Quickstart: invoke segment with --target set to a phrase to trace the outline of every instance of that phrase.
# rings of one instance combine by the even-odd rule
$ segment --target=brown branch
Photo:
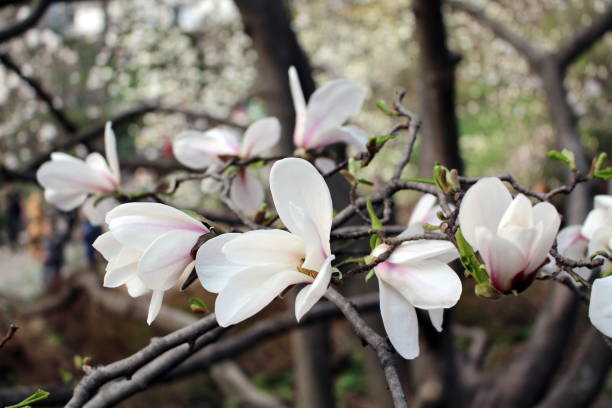
[[[557,60],[563,70],[567,67],[577,58],[591,47],[594,43],[605,35],[612,27],[612,5],[608,5],[607,9],[602,13],[593,17],[593,21],[588,25],[581,28],[570,38],[563,43],[558,49],[557,54]]]
[[[12,26],[0,31],[0,43],[5,42],[22,34],[34,27],[45,14],[50,5],[55,1],[52,0],[41,0],[27,17],[16,24]]]
[[[0,341],[0,348],[3,348],[5,345],[7,343],[12,339],[19,327],[11,323],[9,327],[5,336]]]

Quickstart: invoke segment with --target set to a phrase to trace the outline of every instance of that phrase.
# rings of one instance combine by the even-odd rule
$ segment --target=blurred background
[[[244,126],[265,115],[279,116],[285,135],[278,152],[290,153],[293,113],[286,75],[289,65],[297,66],[306,96],[327,81],[344,77],[362,85],[368,94],[362,112],[352,120],[372,136],[387,134],[393,122],[375,106],[379,99],[391,104],[398,90],[407,90],[405,105],[424,119],[424,129],[406,176],[430,176],[435,159],[470,176],[512,173],[524,185],[543,192],[565,182],[564,168],[544,159],[550,148],[579,146],[578,163],[586,172],[596,152],[612,152],[611,4],[604,0],[466,0],[461,2],[374,0],[233,0],[30,1],[6,0],[0,1],[0,300],[0,336],[12,322],[21,328],[0,351],[0,401],[22,387],[41,386],[63,396],[83,374],[82,357],[91,357],[91,364],[106,364],[125,357],[147,344],[150,338],[176,329],[198,317],[189,311],[188,297],[200,296],[211,306],[215,300],[197,284],[168,298],[160,320],[148,328],[144,316],[148,299],[130,299],[121,289],[110,290],[100,287],[105,263],[90,245],[103,230],[90,224],[76,212],[64,214],[45,203],[34,172],[56,147],[82,158],[91,150],[102,150],[103,123],[113,120],[127,192],[153,189],[163,175],[184,171],[172,156],[172,137],[186,129],[203,130],[222,123]],[[530,340],[546,329],[553,341],[541,358],[545,367],[531,396],[516,406],[534,406],[552,393],[570,371],[589,332],[585,311],[566,288],[550,289],[551,282],[536,282],[526,293],[494,302],[474,297],[470,281],[465,283],[464,296],[452,314],[454,333],[430,340],[426,334],[423,356],[413,362],[401,362],[412,406],[490,406],[474,398],[483,382],[504,378],[521,356],[538,349]],[[334,323],[268,339],[230,361],[141,393],[120,405],[128,407],[236,406],[375,407],[390,405],[375,363],[344,323]],[[448,341],[464,354],[482,342],[477,380],[463,376],[464,393],[453,386],[444,375]],[[200,210],[223,223],[234,221],[214,194],[204,195],[196,181],[182,184],[172,202],[179,207]],[[594,371],[596,387],[580,405],[611,406],[612,377],[607,376],[611,352],[604,348],[606,366]],[[401,154],[399,138],[383,150],[366,171],[373,181],[388,178]],[[590,193],[606,193],[606,185],[594,185],[573,203],[555,202],[566,214],[566,223],[580,223],[591,204]],[[395,210],[395,224],[405,224],[419,195],[400,193]],[[260,317],[267,317],[285,309],[283,301],[275,301]],[[260,406],[247,396],[250,391],[263,399]]]

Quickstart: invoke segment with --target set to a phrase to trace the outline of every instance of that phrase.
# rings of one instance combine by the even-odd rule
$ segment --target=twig
[[[0,340],[0,348],[3,348],[5,345],[7,343],[12,339],[19,327],[11,323],[8,329],[6,334],[2,340]]]

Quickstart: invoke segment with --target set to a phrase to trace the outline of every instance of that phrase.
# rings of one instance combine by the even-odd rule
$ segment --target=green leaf
[[[606,167],[606,168],[596,171],[593,175],[593,177],[604,180],[608,180],[612,179],[612,167]]]
[[[265,160],[258,160],[248,165],[249,168],[255,169],[260,168],[264,166],[265,166],[266,162]]]
[[[458,250],[460,255],[460,260],[467,273],[474,277],[474,278],[478,284],[483,284],[489,282],[488,276],[486,272],[486,267],[479,262],[471,245],[466,241],[461,232],[460,227],[457,231],[455,236]]]
[[[365,277],[365,282],[367,282],[373,277],[376,275],[375,269],[371,269]]]
[[[571,168],[575,170],[575,157],[573,152],[564,148],[561,152],[554,150],[552,150],[547,153],[547,157],[565,164]]]
[[[335,268],[348,264],[357,263],[365,263],[365,257],[350,257],[335,265]]]
[[[389,116],[395,116],[395,112],[390,108],[386,102],[387,101],[382,100],[378,100],[376,103],[377,108],[383,112],[385,114]]]
[[[445,193],[447,194],[451,191],[447,183],[447,177],[448,169],[444,166],[437,162],[434,164],[433,177],[435,184]]]
[[[406,181],[413,182],[423,183],[435,185],[436,183],[433,179],[423,178],[413,177],[415,178],[410,178],[406,179]]]
[[[199,298],[195,297],[193,297],[188,299],[191,311],[195,313],[208,313],[209,309],[205,302]]]
[[[371,222],[371,226],[373,229],[382,230],[384,227],[382,223],[378,217],[373,207],[371,200],[366,201],[366,206]],[[382,243],[382,242],[379,236],[375,234],[373,234],[370,239],[370,245],[371,249],[373,249]]]
[[[358,161],[351,157],[352,158],[349,158],[347,169],[350,174],[354,176],[356,176],[358,171],[361,169],[361,165],[360,161]]]
[[[34,403],[45,399],[49,397],[50,393],[39,388],[36,392],[19,403],[13,405],[7,406],[4,407],[7,408],[24,408],[29,406],[29,404],[33,404]]]
[[[374,184],[374,183],[368,180],[363,178],[359,178],[357,181],[361,184],[367,185],[369,186],[373,186]]]
[[[377,147],[382,145],[388,141],[393,139],[398,135],[394,134],[389,134],[391,135],[383,135],[374,137],[374,145],[377,146]]]

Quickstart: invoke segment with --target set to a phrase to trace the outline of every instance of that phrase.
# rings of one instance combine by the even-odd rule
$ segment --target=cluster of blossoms
[[[94,224],[106,220],[109,229],[95,241],[94,246],[107,260],[104,287],[125,286],[132,297],[151,294],[147,323],[151,324],[160,311],[164,294],[195,268],[199,281],[207,291],[218,294],[215,304],[216,320],[224,327],[236,324],[256,314],[292,285],[304,285],[295,299],[295,316],[298,321],[323,297],[331,281],[335,257],[332,253],[330,238],[334,208],[330,192],[320,170],[302,158],[287,158],[276,161],[270,170],[269,187],[278,217],[286,229],[265,229],[217,235],[209,226],[185,212],[164,204],[147,202],[118,204],[120,179],[114,132],[108,123],[105,134],[106,159],[94,152],[83,161],[58,152],[37,171],[48,201],[64,211],[82,206],[85,214]],[[549,202],[534,204],[522,193],[514,197],[498,178],[482,178],[465,193],[459,205],[458,226],[486,272],[488,286],[503,295],[525,289],[542,266],[546,264],[560,226],[560,216]],[[394,248],[383,242],[371,251],[370,260],[386,254],[384,261],[377,263],[375,272],[379,285],[381,316],[391,343],[403,358],[415,358],[419,353],[417,309],[427,310],[432,324],[438,331],[442,330],[444,309],[453,307],[461,297],[462,285],[459,276],[448,264],[461,256],[450,236],[450,240],[432,239],[407,240]],[[366,132],[344,123],[361,108],[364,97],[363,89],[350,81],[337,80],[317,89],[306,104],[296,72],[292,67],[289,78],[296,114],[294,141],[297,155],[308,151],[318,153],[329,144],[342,142],[364,152],[367,142]],[[257,160],[259,154],[270,151],[280,139],[281,127],[277,118],[264,118],[255,122],[241,135],[231,128],[219,127],[202,132],[186,131],[174,138],[173,151],[178,161],[189,168],[206,170],[205,176],[222,173],[238,161]],[[581,257],[612,247],[612,197],[598,197],[584,225],[567,227],[559,235],[558,247],[561,252]],[[265,200],[265,189],[252,168],[235,165],[230,186],[229,197],[244,213],[253,214]],[[590,314],[593,324],[607,335],[612,335],[612,303],[604,295],[612,290],[612,277],[596,279],[593,286]],[[439,227],[437,197],[425,194],[415,207],[407,229],[396,238],[400,240],[425,232],[424,225]],[[202,187],[210,193],[209,183]],[[603,270],[611,268],[608,261]]]

